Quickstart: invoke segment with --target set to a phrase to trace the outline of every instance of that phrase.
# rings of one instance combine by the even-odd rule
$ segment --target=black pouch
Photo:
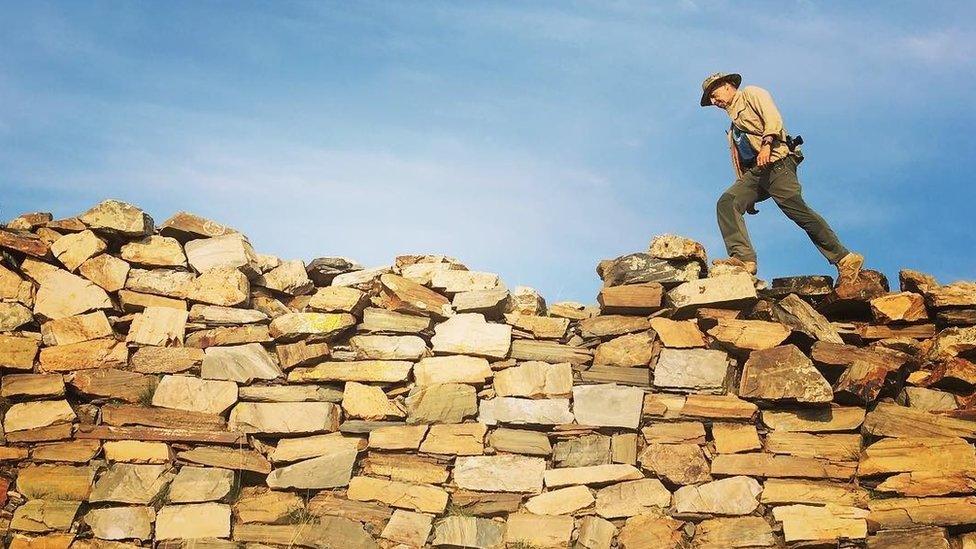
[[[797,166],[798,165],[803,162],[804,156],[801,146],[804,142],[803,138],[799,135],[795,136],[786,135],[786,144],[791,154],[793,154],[796,159]]]

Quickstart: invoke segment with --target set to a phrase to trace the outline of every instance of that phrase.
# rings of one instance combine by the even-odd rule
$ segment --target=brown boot
[[[864,263],[864,257],[858,253],[850,252],[838,261],[836,265],[838,271],[837,286],[855,282],[859,275]]]
[[[734,257],[729,257],[731,258],[717,259],[712,261],[712,265],[727,265],[740,267],[747,271],[750,274],[755,275],[757,272],[757,263],[754,261],[744,261]]]

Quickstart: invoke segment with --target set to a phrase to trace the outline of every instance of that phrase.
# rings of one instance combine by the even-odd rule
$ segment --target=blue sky
[[[534,285],[548,300],[593,301],[600,284],[594,269],[599,260],[645,249],[652,235],[673,231],[704,242],[711,258],[725,254],[714,218],[715,200],[732,181],[724,134],[725,112],[698,107],[701,79],[714,71],[741,72],[745,82],[770,89],[791,131],[805,136],[807,160],[799,171],[806,199],[824,215],[849,247],[861,251],[896,284],[899,267],[928,270],[944,281],[975,278],[976,60],[976,2],[735,2],[686,0],[673,2],[0,2],[0,219],[39,209],[68,217],[109,196],[139,204],[159,222],[183,208],[231,225],[247,233],[258,250],[290,259],[342,254],[376,267],[403,253],[442,253],[456,256],[473,269],[499,272],[508,285]],[[768,200],[748,221],[764,277],[833,272],[801,232]]]

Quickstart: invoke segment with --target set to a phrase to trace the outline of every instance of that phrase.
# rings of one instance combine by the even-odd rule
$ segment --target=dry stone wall
[[[0,228],[0,413],[0,536],[13,548],[249,547],[370,548],[410,547],[751,548],[765,547],[976,548],[976,462],[976,283],[943,284],[917,271],[902,270],[897,293],[873,270],[838,288],[824,275],[775,279],[769,285],[733,268],[708,268],[702,245],[670,234],[653,239],[648,250],[599,263],[599,304],[548,303],[530,287],[509,288],[493,273],[474,271],[449,256],[403,255],[387,266],[366,268],[344,257],[321,257],[307,263],[257,253],[244,235],[218,223],[182,211],[160,225],[136,206],[109,199],[76,217],[57,220],[44,213],[23,214]]]

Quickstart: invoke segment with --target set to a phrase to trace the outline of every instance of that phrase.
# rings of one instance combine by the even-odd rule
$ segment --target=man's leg
[[[748,171],[722,194],[717,203],[717,219],[729,256],[744,261],[756,262],[756,255],[750,240],[743,216],[747,208],[757,200],[760,191],[758,181],[752,171]]]
[[[808,236],[822,254],[830,263],[835,264],[850,252],[842,244],[827,222],[808,205],[804,201],[796,174],[797,165],[793,157],[787,157],[775,163],[769,172],[768,191],[782,211],[792,220],[807,232]]]

